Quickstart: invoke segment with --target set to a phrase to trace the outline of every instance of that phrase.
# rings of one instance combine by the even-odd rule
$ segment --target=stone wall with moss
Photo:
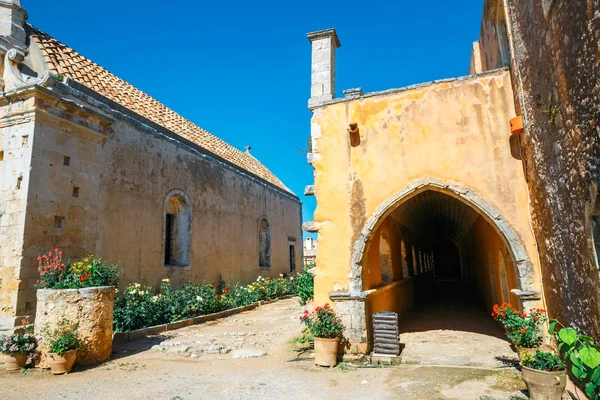
[[[600,126],[600,80],[599,48],[600,38],[600,0],[508,0],[509,28],[511,38],[513,86],[517,101],[520,105],[525,127],[521,140],[525,170],[531,196],[532,223],[539,249],[546,300],[551,315],[595,335],[600,335],[599,304],[599,272],[592,231],[600,203],[597,199],[600,180]]]

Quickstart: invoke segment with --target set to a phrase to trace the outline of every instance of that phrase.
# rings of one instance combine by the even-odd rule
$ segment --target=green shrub
[[[197,285],[190,283],[185,284],[181,289],[174,289],[170,284],[169,280],[165,279],[156,293],[149,287],[144,287],[136,283],[129,286],[124,290],[123,294],[115,299],[113,327],[115,331],[129,331],[223,311],[228,309],[245,306],[264,300],[271,300],[295,293],[294,278],[281,275],[275,278],[259,278],[249,285],[227,284],[221,279],[217,285],[205,284]]]
[[[559,356],[553,353],[549,352],[542,352],[536,349],[536,355],[526,354],[522,361],[523,365],[530,368],[537,370],[550,372],[553,371],[559,371],[565,369],[565,364],[561,360]]]
[[[309,266],[297,275],[295,280],[296,292],[299,298],[300,303],[302,306],[306,305],[309,300],[313,299],[314,295],[314,276],[308,272],[308,269],[315,266]]]

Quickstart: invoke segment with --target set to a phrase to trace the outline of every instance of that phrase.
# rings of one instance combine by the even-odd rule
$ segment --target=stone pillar
[[[345,328],[344,336],[350,343],[350,349],[344,350],[348,353],[355,354],[366,354],[369,349],[369,344],[367,331],[366,306],[366,293],[363,292],[357,295],[354,295],[348,292],[331,292],[329,295],[335,305],[336,313],[341,320]]]
[[[46,325],[53,326],[64,317],[71,322],[79,324],[78,332],[86,347],[78,356],[77,364],[83,365],[88,364],[93,364],[109,360],[112,352],[112,329],[115,291],[115,287],[93,287],[77,289],[37,289],[37,308],[35,324],[35,335],[43,337],[43,330]],[[39,347],[43,354],[39,367],[46,368],[45,355],[47,351],[47,340],[42,340]]]
[[[307,36],[312,45],[311,95],[308,105],[311,110],[324,102],[324,101],[331,100],[335,97],[335,57],[336,51],[341,45],[334,28],[320,31],[308,33]]]

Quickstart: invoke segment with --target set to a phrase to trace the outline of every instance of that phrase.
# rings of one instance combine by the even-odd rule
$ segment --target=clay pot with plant
[[[340,319],[336,315],[335,311],[330,308],[329,304],[326,304],[322,307],[316,307],[314,311],[310,314],[306,309],[300,319],[305,326],[307,333],[313,336],[314,342],[315,364],[319,366],[332,367],[337,365],[338,351],[340,340],[343,336],[344,327]]]
[[[49,349],[47,355],[47,362],[50,367],[53,374],[58,375],[70,372],[77,358],[78,352],[84,348],[83,343],[78,333],[78,324],[69,321],[63,317],[53,328],[48,325],[43,329],[44,339],[48,340]]]
[[[27,360],[33,358],[38,345],[37,340],[33,333],[33,329],[29,324],[28,317],[27,317],[21,321],[24,328],[17,329],[14,334],[0,336],[0,353],[6,354],[5,363],[5,370],[10,371],[19,370],[25,367]]]
[[[560,400],[567,384],[567,378],[565,365],[559,356],[551,352],[542,352],[537,349],[533,356],[529,353],[525,354],[521,362],[521,373],[527,387],[529,394],[531,400]]]

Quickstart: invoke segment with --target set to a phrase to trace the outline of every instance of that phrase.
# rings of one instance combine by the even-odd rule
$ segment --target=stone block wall
[[[599,273],[592,231],[600,181],[600,0],[509,0],[508,4],[513,64],[511,69],[516,100],[521,109],[525,130],[521,137],[526,174],[531,200],[532,223],[539,252],[547,305],[552,316],[596,336],[600,335],[599,292]]]
[[[29,290],[33,277],[20,269],[23,263],[23,248],[26,217],[26,206],[28,198],[30,183],[30,171],[34,133],[34,122],[33,99],[20,102],[0,104],[0,289],[0,327],[11,327],[27,314],[32,314],[35,309],[35,293]]]

